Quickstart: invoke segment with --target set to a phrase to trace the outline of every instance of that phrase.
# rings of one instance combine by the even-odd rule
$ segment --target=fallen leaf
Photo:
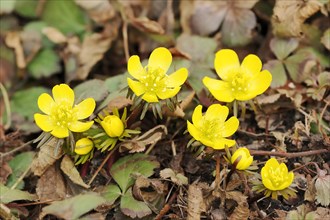
[[[318,207],[315,211],[315,220],[321,220],[330,219],[330,209],[328,208]]]
[[[38,176],[40,176],[52,165],[60,158],[61,158],[64,153],[62,150],[62,146],[59,147],[59,149],[56,149],[59,140],[57,138],[53,138],[40,147],[40,151],[38,152],[37,156],[32,162],[31,169],[34,174]],[[58,150],[57,154],[56,155],[56,150]]]
[[[48,39],[56,44],[60,44],[68,42],[67,41],[67,39],[62,32],[61,32],[57,29],[53,27],[46,27],[42,29],[42,32]]]
[[[175,173],[172,169],[168,168],[164,168],[166,169],[161,170],[159,176],[164,179],[170,178],[172,182],[180,186],[189,184],[188,183],[188,178],[182,174],[180,173]]]
[[[14,49],[16,58],[16,63],[19,68],[24,69],[26,66],[26,62],[22,45],[20,39],[20,34],[17,32],[8,32],[6,35],[5,41],[7,46]]]
[[[311,207],[307,204],[303,204],[299,206],[298,206],[296,210],[293,210],[289,211],[286,217],[286,220],[299,219],[315,219],[315,212],[313,212]]]
[[[324,33],[321,39],[321,43],[330,51],[330,28],[328,28]]]
[[[106,202],[104,198],[98,194],[96,193],[90,192],[88,193],[79,195],[60,201],[56,201],[49,205],[42,208],[42,211],[39,216],[40,219],[43,219],[45,216],[50,214],[60,218],[67,219],[77,219],[84,214],[94,209],[98,206]]]
[[[90,18],[92,18],[95,22],[99,23],[103,23],[112,18],[116,15],[116,13],[113,7],[108,0],[95,0],[91,1],[81,0],[74,0],[76,4],[83,8],[88,14]]]
[[[89,188],[90,186],[85,183],[84,182],[81,177],[74,163],[68,155],[65,155],[62,160],[61,163],[60,167],[63,172],[68,176],[70,180],[76,184],[81,186],[85,188]]]
[[[317,202],[324,206],[328,206],[330,203],[330,181],[330,175],[326,175],[326,171],[321,170],[319,175],[315,182],[316,196],[316,198]]]
[[[26,200],[33,201],[37,199],[37,196],[33,194],[28,193],[28,192],[15,189],[11,189],[7,187],[2,184],[0,184],[0,193],[1,191],[0,197],[0,201],[5,204],[9,203],[13,201],[22,200]]]
[[[42,174],[37,183],[36,190],[36,194],[37,194],[40,201],[53,201],[65,199],[67,194],[66,186],[64,182],[63,176],[62,176],[60,171],[54,163],[52,166],[51,166]]]
[[[206,207],[205,206],[202,192],[202,188],[197,184],[190,184],[188,190],[188,198],[187,215],[187,219],[194,220],[200,219],[201,213],[205,211]]]
[[[238,204],[231,215],[230,215],[228,219],[231,220],[237,220],[248,219],[250,210],[249,211],[249,206],[247,200],[247,196],[245,196],[239,191],[229,191],[231,192],[226,192],[226,199],[231,199],[237,202]]]
[[[146,17],[143,17],[139,18],[131,18],[130,21],[132,25],[138,29],[143,32],[154,34],[159,34],[161,35],[165,33],[165,31],[159,23],[155,21],[151,20],[150,20]]]
[[[273,11],[273,15],[271,20],[273,28],[273,32],[276,36],[283,37],[301,37],[303,33],[302,26],[306,19],[313,15],[315,13],[320,10],[322,4],[316,0],[310,0],[306,1],[302,0],[294,1],[281,0],[277,0],[274,7]]]

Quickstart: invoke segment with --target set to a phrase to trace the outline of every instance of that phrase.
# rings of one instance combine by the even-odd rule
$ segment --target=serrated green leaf
[[[11,167],[12,171],[12,173],[8,178],[6,185],[7,187],[11,187],[30,165],[32,162],[33,158],[35,154],[34,152],[26,152],[19,154],[9,161],[9,166]],[[17,189],[21,189],[24,187],[24,183],[22,180],[19,185],[15,188]]]
[[[285,38],[278,38],[274,37],[270,42],[270,48],[271,50],[279,60],[283,60],[287,57],[298,47],[299,43],[299,42],[297,39],[293,38],[283,39]]]
[[[76,219],[100,205],[106,202],[106,200],[101,196],[99,194],[90,192],[85,194],[78,195],[62,201],[56,201],[42,209],[41,217],[43,217],[48,214],[51,214],[64,219]]]
[[[279,87],[285,85],[287,81],[287,77],[286,72],[284,66],[282,62],[278,60],[270,60],[264,65],[263,69],[265,69],[269,71],[272,75],[272,80],[271,87],[274,88]]]
[[[38,0],[17,0],[15,6],[15,11],[20,15],[24,17],[33,18],[37,17],[36,11],[38,4]]]
[[[120,208],[123,213],[124,214],[132,218],[142,218],[148,215],[152,214],[152,212],[150,209],[144,202],[135,200],[133,197],[132,193],[132,189],[131,188],[121,197]]]
[[[134,179],[131,174],[138,173],[146,177],[147,177],[151,176],[154,172],[153,170],[158,167],[159,167],[159,163],[155,160],[155,158],[148,155],[142,154],[136,154],[132,155],[129,155],[122,158],[117,161],[111,168],[110,173],[114,179],[120,187],[122,191],[122,192],[126,192],[127,189],[134,183]]]
[[[82,33],[85,29],[87,24],[87,17],[79,7],[71,0],[67,0],[63,1],[47,1],[45,5],[42,15],[42,20],[44,21],[49,25],[58,29],[65,34],[78,34]]]
[[[31,76],[37,79],[39,79],[43,77],[48,77],[60,71],[61,70],[60,61],[58,54],[56,54],[54,50],[50,49],[42,49],[34,58],[28,65],[27,69]]]
[[[13,95],[13,96],[10,102],[12,112],[16,113],[27,119],[31,121],[33,121],[34,113],[39,112],[39,109],[37,103],[38,97],[43,93],[48,92],[48,90],[42,87],[35,87],[27,89],[18,91]]]
[[[107,205],[111,205],[121,196],[121,192],[120,188],[116,185],[112,184],[105,186],[100,192],[102,196],[106,199],[107,203]]]
[[[77,99],[77,103],[87,98],[91,97],[95,99],[95,101],[100,101],[104,99],[108,94],[108,91],[104,81],[96,79],[92,79],[94,80],[89,80],[82,83],[75,87],[74,90]]]
[[[15,189],[11,189],[7,187],[2,184],[0,184],[0,200],[1,202],[6,204],[11,202],[13,201],[22,200],[26,200],[33,201],[37,199],[37,196],[33,194],[31,194],[27,192]]]

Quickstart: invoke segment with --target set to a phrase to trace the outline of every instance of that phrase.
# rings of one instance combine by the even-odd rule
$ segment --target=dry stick
[[[127,27],[128,29],[127,21],[124,19],[122,30],[123,37],[124,49],[125,56],[126,62],[128,62],[129,56],[128,38]]]
[[[164,206],[159,213],[155,218],[154,220],[158,220],[162,219],[163,216],[170,210],[171,206],[171,205],[176,197],[177,197],[178,193],[177,191],[175,192],[174,192],[172,196],[171,196],[169,200]]]
[[[23,173],[12,186],[10,189],[15,189],[17,186],[23,179],[27,174],[29,171],[31,167],[31,163],[28,167]]]
[[[91,185],[92,181],[93,182],[97,175],[101,170],[105,164],[111,156],[117,149],[119,145],[115,145],[117,146],[113,149],[112,150],[102,162],[101,164],[92,177],[89,182],[88,185]]]
[[[250,154],[253,155],[273,156],[276,156],[290,158],[307,156],[320,154],[325,153],[330,153],[330,150],[326,149],[321,149],[317,150],[313,150],[301,152],[294,152],[290,153],[282,152],[276,152],[257,150],[250,150]]]
[[[15,152],[20,150],[24,148],[33,142],[35,140],[30,140],[32,141],[29,141],[18,147],[8,152],[4,153],[0,153],[0,159],[1,159],[9,155],[14,153]]]

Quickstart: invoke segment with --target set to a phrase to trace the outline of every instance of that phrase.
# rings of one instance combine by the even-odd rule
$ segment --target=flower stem
[[[216,176],[215,181],[217,188],[220,184],[220,153],[218,152],[216,152]]]
[[[237,119],[238,113],[238,105],[237,100],[234,100],[233,105],[233,114]]]

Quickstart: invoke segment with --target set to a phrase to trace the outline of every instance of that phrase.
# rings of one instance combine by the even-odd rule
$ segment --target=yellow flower
[[[192,120],[193,124],[187,121],[187,125],[189,133],[197,140],[206,146],[211,147],[215,149],[224,149],[225,146],[230,147],[234,145],[236,141],[225,138],[234,134],[238,128],[239,122],[237,118],[233,116],[226,121],[229,112],[228,107],[218,104],[214,104],[209,107],[204,115],[202,115],[202,105],[198,105],[195,109],[192,116]]]
[[[170,75],[166,74],[171,64],[172,60],[172,56],[169,50],[165,48],[161,47],[154,50],[151,54],[147,65],[144,69],[141,64],[140,59],[137,55],[131,56],[128,62],[128,72],[135,80],[127,78],[129,88],[135,93],[136,96],[142,96],[142,99],[150,103],[160,101],[157,99],[167,99],[173,97],[178,93],[180,89],[182,84],[186,81],[188,74],[188,70],[185,68],[181,68],[175,72]]]
[[[244,101],[249,100],[265,92],[270,85],[272,80],[272,76],[270,72],[266,70],[261,71],[262,67],[262,64],[259,58],[255,55],[251,54],[245,57],[241,65],[239,59],[235,51],[228,49],[224,49],[217,52],[215,58],[214,65],[217,73],[221,80],[219,80],[207,77],[204,77],[203,80],[204,85],[208,88],[211,94],[218,100],[224,102],[231,102],[235,100]]]
[[[272,191],[279,191],[285,189],[289,187],[293,181],[294,177],[294,173],[292,171],[288,172],[287,166],[283,163],[279,164],[277,160],[274,158],[272,158],[267,161],[265,165],[262,169],[261,172],[262,182],[264,186],[268,189]]]
[[[74,92],[68,85],[64,84],[60,84],[53,87],[52,91],[53,99],[49,94],[45,93],[41,94],[38,99],[38,106],[41,111],[46,114],[40,114],[38,113],[34,114],[34,118],[37,125],[45,132],[50,132],[54,136],[58,138],[64,138],[69,136],[69,130],[75,132],[83,132],[89,129],[92,125],[93,121],[88,122],[84,122],[78,121],[88,117],[92,114],[95,108],[95,100],[92,98],[88,98],[84,100],[77,105],[74,105]]]
[[[252,164],[253,160],[253,156],[251,156],[249,151],[246,147],[242,147],[242,148],[237,149],[234,153],[231,158],[231,163],[234,164],[236,160],[240,157],[240,159],[236,166],[236,169],[240,170],[244,170],[246,169]]]
[[[102,127],[105,131],[108,136],[113,137],[120,137],[123,133],[125,128],[124,124],[120,118],[118,116],[114,115],[109,115],[105,117],[100,123]]]
[[[75,150],[74,148],[74,150],[76,154],[81,155],[85,155],[89,153],[93,148],[94,146],[93,141],[89,140],[91,139],[86,138],[82,138],[80,139],[76,142]]]

